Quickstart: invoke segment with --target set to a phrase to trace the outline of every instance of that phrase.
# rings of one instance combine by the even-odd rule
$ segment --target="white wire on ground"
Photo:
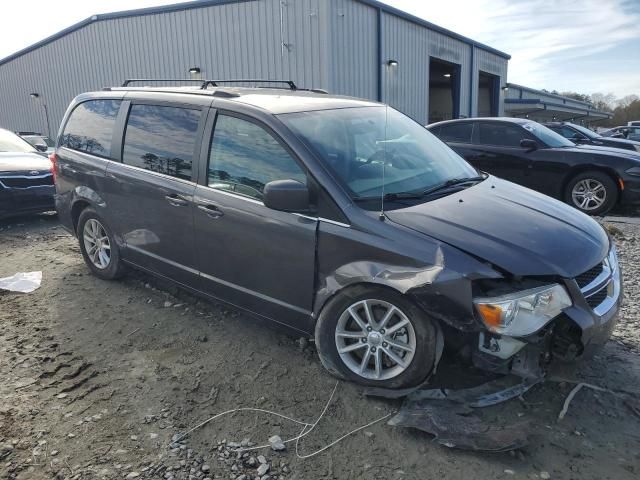
[[[394,411],[349,432],[311,454],[303,455],[299,454],[299,440],[310,434],[322,419],[329,407],[332,401],[338,386],[338,382],[336,382],[331,394],[322,411],[314,423],[304,422],[276,412],[264,409],[245,407],[228,410],[215,415],[195,426],[170,443],[172,444],[178,442],[197,429],[223,416],[233,413],[245,411],[250,411],[269,414],[285,419],[303,426],[302,431],[296,436],[282,442],[285,444],[295,442],[295,449],[297,457],[301,459],[306,459],[314,456],[334,446],[351,435],[380,422],[396,413]],[[271,447],[271,443],[252,447],[237,449],[236,452],[243,452],[261,449]]]

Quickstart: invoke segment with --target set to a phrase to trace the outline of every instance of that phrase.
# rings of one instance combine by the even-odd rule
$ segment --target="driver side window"
[[[231,192],[260,200],[262,199],[265,185],[275,180],[293,179],[305,184],[307,180],[305,172],[277,140],[263,128],[252,122],[220,113],[217,118],[210,151],[208,173],[208,187]]]

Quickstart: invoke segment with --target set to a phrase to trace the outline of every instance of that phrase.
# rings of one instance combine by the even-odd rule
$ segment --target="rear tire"
[[[368,386],[392,389],[412,387],[422,383],[433,369],[436,355],[436,329],[430,319],[417,307],[404,296],[390,289],[365,286],[356,286],[336,295],[322,310],[315,329],[315,341],[322,365],[334,376]]]
[[[602,172],[596,171],[589,171],[580,173],[574,177],[568,182],[565,193],[565,202],[586,214],[596,216],[603,215],[612,209],[617,203],[619,194],[617,186],[614,180],[608,175]]]
[[[95,276],[105,280],[113,280],[119,278],[125,273],[125,269],[121,259],[120,252],[112,232],[103,219],[99,216],[95,210],[89,207],[83,210],[79,216],[77,230],[77,237],[79,241],[81,251],[86,264]]]

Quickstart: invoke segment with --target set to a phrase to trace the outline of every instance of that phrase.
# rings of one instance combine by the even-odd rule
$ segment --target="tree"
[[[591,102],[596,109],[603,111],[612,112],[614,109],[616,101],[616,96],[612,93],[604,94],[599,92],[591,94]]]
[[[622,98],[617,101],[617,104],[619,107],[626,108],[628,107],[635,102],[637,102],[640,98],[638,95],[632,94],[633,95],[628,95]]]

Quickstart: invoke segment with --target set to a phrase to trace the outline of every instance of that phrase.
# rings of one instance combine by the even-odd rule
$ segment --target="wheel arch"
[[[71,208],[71,218],[74,232],[77,232],[78,220],[83,210],[90,207],[96,208],[106,206],[105,202],[101,196],[91,188],[84,186],[79,186],[74,189],[72,197]]]
[[[617,204],[621,199],[622,189],[620,183],[621,177],[616,173],[614,169],[597,165],[589,164],[587,165],[576,165],[567,173],[563,181],[561,190],[563,198],[566,196],[568,184],[579,174],[591,171],[595,171],[603,173],[610,177],[613,182],[615,183],[618,194]]]

